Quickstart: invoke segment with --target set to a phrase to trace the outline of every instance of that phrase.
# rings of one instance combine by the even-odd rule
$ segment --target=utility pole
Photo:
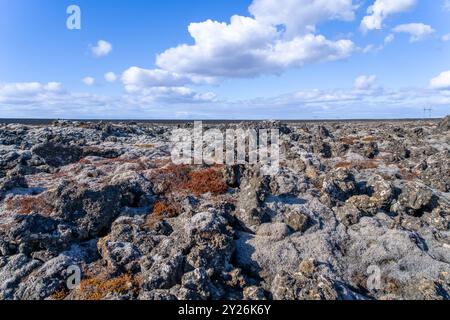
[[[424,107],[424,118],[427,118],[427,111],[428,113],[428,118],[430,118],[431,120],[432,116],[432,110],[433,110],[431,106],[429,107]]]

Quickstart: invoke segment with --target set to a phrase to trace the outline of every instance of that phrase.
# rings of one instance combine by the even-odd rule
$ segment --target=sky
[[[0,0],[0,118],[121,119],[290,119],[419,118],[429,114],[440,117],[450,113],[450,0],[168,0],[162,1],[56,0]]]

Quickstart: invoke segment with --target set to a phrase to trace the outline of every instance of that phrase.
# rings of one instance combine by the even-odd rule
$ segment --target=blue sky
[[[89,118],[203,118],[258,119],[377,118],[422,117],[424,106],[433,106],[433,116],[450,115],[450,2],[446,0],[264,0],[231,1],[227,0],[152,1],[62,0],[0,0],[0,117]],[[68,30],[66,8],[75,4],[81,9],[81,30]]]

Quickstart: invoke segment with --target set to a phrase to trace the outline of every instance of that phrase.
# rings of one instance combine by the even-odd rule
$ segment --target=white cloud
[[[172,87],[183,86],[187,84],[212,84],[215,82],[215,78],[204,77],[186,74],[180,74],[160,69],[145,69],[133,66],[125,71],[122,76],[122,81],[126,88],[130,88],[161,87]]]
[[[388,44],[393,42],[395,39],[395,35],[393,34],[389,34],[389,35],[385,37],[384,42],[384,44]]]
[[[130,117],[156,118],[165,112],[169,114],[181,106],[217,103],[217,97],[213,92],[199,93],[188,88],[180,87],[165,88],[161,87],[155,88],[149,88],[142,91],[119,96],[106,96],[87,93],[77,93],[64,90],[60,84],[56,82],[45,83],[33,82],[26,83],[0,83],[0,114],[5,117],[33,117],[40,118],[44,114],[49,117],[62,118],[103,118],[107,115],[124,119]],[[160,115],[155,115],[153,110],[159,108]]]
[[[61,84],[57,82],[50,82],[46,84],[41,83],[37,82],[28,82],[26,83],[12,83],[0,84],[0,102],[5,103],[9,103],[13,104],[26,102],[30,99],[39,99],[44,100],[48,97],[62,92]]]
[[[126,97],[138,105],[156,102],[160,102],[173,104],[182,103],[196,103],[213,102],[217,100],[216,94],[212,92],[200,93],[196,92],[189,88],[185,87],[152,87],[148,88],[135,88],[126,90],[130,94]]]
[[[450,71],[446,71],[441,73],[440,74],[440,75],[430,80],[430,87],[434,89],[441,89],[450,90]]]
[[[104,40],[99,40],[97,43],[97,45],[91,48],[92,54],[96,57],[103,57],[109,55],[112,51],[113,49],[112,44]]]
[[[124,71],[121,78],[129,99],[141,103],[148,103],[156,101],[167,101],[180,103],[193,102],[217,102],[217,97],[213,92],[198,93],[186,86],[202,84],[214,84],[226,78],[252,77],[264,74],[278,74],[290,68],[300,67],[310,63],[343,59],[349,56],[357,49],[351,40],[332,41],[314,33],[316,24],[323,21],[335,19],[344,20],[353,20],[355,8],[350,0],[327,1],[323,0],[312,1],[308,0],[254,0],[248,11],[254,16],[248,17],[235,15],[231,17],[229,23],[210,20],[190,24],[188,30],[194,41],[193,45],[184,44],[169,49],[157,56],[156,63],[158,69],[146,69],[134,66]]]
[[[284,118],[302,119],[320,118],[328,119],[333,118],[360,118],[392,118],[411,117],[415,118],[423,116],[423,105],[430,105],[434,107],[434,116],[443,116],[449,113],[450,94],[446,95],[445,91],[438,92],[427,89],[413,88],[393,90],[379,88],[375,90],[344,89],[336,90],[303,90],[270,98],[256,99],[246,102],[239,102],[235,108],[244,106],[253,111],[258,109],[258,114],[274,112],[279,113],[282,109]]]
[[[374,30],[379,30],[383,28],[383,23],[389,16],[407,11],[413,8],[416,4],[418,0],[375,0],[374,4],[369,7],[367,11],[368,15],[364,17],[361,23],[361,27],[363,31]]]
[[[137,67],[131,67],[124,72],[122,76],[122,81],[126,90],[133,98],[142,102],[157,101],[162,101],[174,103],[187,102],[208,102],[215,101],[217,97],[214,93],[210,92],[202,93],[198,93],[189,88],[185,87],[186,84],[193,84],[208,83],[211,79],[186,75],[182,75],[159,69],[154,69],[150,70]]]
[[[117,79],[117,75],[113,72],[109,72],[105,74],[104,77],[106,81],[112,83],[116,81]]]
[[[86,77],[82,79],[82,81],[85,85],[90,86],[94,85],[95,83],[95,79],[91,77]]]
[[[444,10],[449,11],[450,11],[450,0],[444,0],[444,4],[443,7],[444,5]]]
[[[376,86],[377,77],[374,75],[361,75],[355,79],[354,86],[355,89],[360,90],[367,90],[374,89]]]
[[[375,90],[344,89],[336,90],[303,90],[274,97],[237,101],[221,101],[212,93],[196,93],[190,89],[181,87],[175,88],[165,88],[161,87],[147,88],[145,92],[136,92],[121,96],[105,96],[86,93],[75,93],[64,90],[59,83],[14,83],[0,84],[0,112],[3,117],[42,117],[43,113],[52,118],[101,119],[107,114],[110,118],[122,119],[183,118],[259,119],[278,118],[282,114],[285,119],[342,118],[382,118],[419,117],[423,115],[423,105],[433,105],[433,116],[443,116],[450,113],[450,91],[414,88],[394,90],[379,88]]]
[[[314,1],[308,0],[254,0],[249,9],[250,13],[254,16],[257,21],[270,25],[283,25],[286,27],[287,35],[292,36],[308,33],[315,30],[316,24],[329,20],[343,20],[348,21],[354,19],[356,6],[353,5],[352,0],[335,0],[331,1],[323,0],[318,0]]]
[[[450,33],[448,34],[447,34],[443,36],[442,37],[442,41],[446,42],[450,41]]]
[[[355,49],[353,42],[349,40],[330,41],[321,35],[308,34],[297,36],[288,40],[283,38],[284,32],[279,30],[273,25],[268,25],[250,17],[233,16],[229,24],[209,20],[201,23],[192,23],[189,27],[189,32],[195,41],[195,45],[182,45],[165,51],[157,57],[157,64],[161,69],[181,74],[192,74],[210,77],[250,77],[268,73],[279,73],[288,68],[299,67],[309,63],[342,59],[351,55]]]
[[[434,33],[435,31],[431,26],[421,23],[410,23],[408,24],[404,24],[397,26],[393,29],[394,32],[401,33],[406,33],[410,35],[410,41],[413,42],[419,41]]]

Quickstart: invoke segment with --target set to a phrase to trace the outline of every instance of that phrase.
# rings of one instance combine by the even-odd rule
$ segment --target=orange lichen
[[[68,293],[67,290],[63,289],[57,291],[50,297],[54,300],[63,300],[67,297]]]
[[[361,140],[364,142],[369,142],[367,143],[374,142],[378,141],[378,138],[373,136],[368,136],[366,137],[365,137]]]
[[[343,168],[347,169],[352,167],[352,164],[350,162],[346,161],[343,161],[336,163],[335,166],[336,169]]]
[[[190,191],[195,195],[198,196],[202,194],[210,192],[215,195],[222,194],[226,193],[228,189],[222,170],[213,167],[205,170],[195,171],[189,173],[189,179],[185,185],[181,186],[183,190],[184,189]]]
[[[146,220],[146,227],[152,228],[159,222],[163,221],[164,219],[176,217],[181,213],[181,209],[172,202],[172,203],[167,200],[158,200],[155,204],[151,213]]]
[[[379,162],[379,161],[372,159],[368,160],[358,161],[357,165],[356,166],[357,169],[362,170],[375,169],[379,168],[380,163]]]
[[[105,279],[101,277],[98,277],[82,280],[80,284],[79,293],[83,300],[102,300],[106,298],[110,294],[125,294],[129,293],[133,294],[133,295],[137,293],[138,284],[135,278],[130,275],[126,274],[115,278],[109,279]]]
[[[12,198],[6,201],[6,209],[12,211],[16,211],[18,214],[27,215],[34,213],[47,214],[51,214],[53,210],[53,206],[42,196],[24,196],[22,197],[18,197]]]
[[[165,192],[184,191],[192,194],[196,196],[210,192],[215,195],[223,194],[227,192],[228,188],[224,177],[223,166],[214,166],[204,169],[199,169],[184,165],[177,166],[171,165],[169,166],[155,171],[153,175],[153,180],[164,181],[165,185]]]
[[[341,168],[348,169],[366,170],[378,168],[380,164],[379,161],[372,159],[368,160],[360,160],[351,162],[349,161],[343,161],[336,163],[334,167],[337,169]]]
[[[137,148],[146,149],[153,149],[155,147],[154,144],[137,144],[136,146]]]
[[[350,145],[354,145],[359,139],[356,137],[345,137],[347,138],[343,138],[339,140],[344,144]]]

